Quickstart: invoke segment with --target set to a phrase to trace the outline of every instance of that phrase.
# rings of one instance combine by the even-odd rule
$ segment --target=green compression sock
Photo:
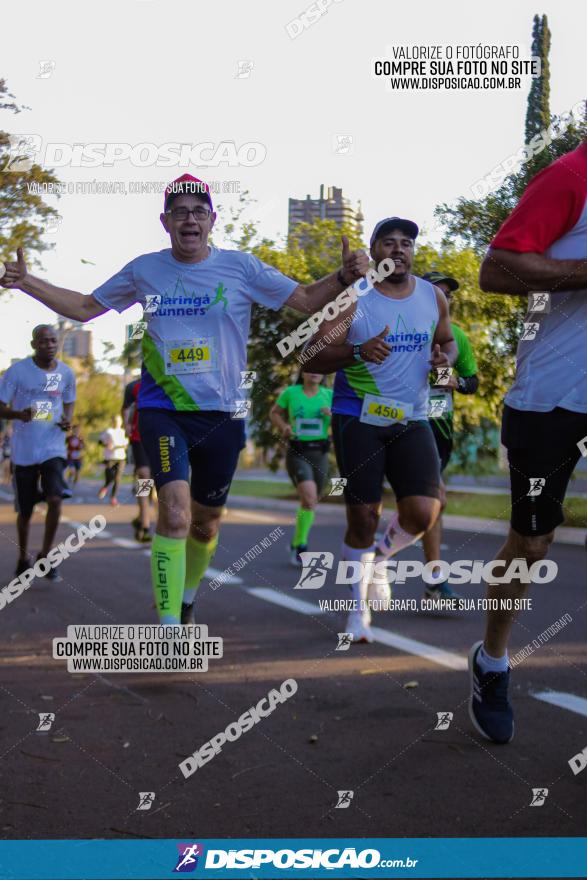
[[[293,541],[293,546],[296,547],[307,544],[309,533],[315,517],[315,512],[312,510],[307,510],[300,507],[297,511],[295,531]]]
[[[189,535],[186,542],[186,562],[185,585],[183,597],[183,602],[190,605],[194,599],[200,583],[215,553],[218,543],[218,534],[207,543],[198,541]]]
[[[158,615],[161,623],[179,623],[180,619],[182,598],[185,580],[186,560],[186,539],[170,538],[155,534],[152,542],[151,565],[152,580]]]

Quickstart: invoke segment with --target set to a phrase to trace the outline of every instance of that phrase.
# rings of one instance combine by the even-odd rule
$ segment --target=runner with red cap
[[[159,618],[162,623],[193,622],[193,597],[216,549],[222,511],[245,438],[244,419],[248,407],[241,389],[241,371],[245,370],[252,304],[257,303],[276,310],[286,305],[306,314],[313,314],[368,271],[369,259],[363,251],[351,251],[346,237],[342,238],[342,268],[310,285],[301,285],[249,253],[222,249],[207,244],[216,219],[208,185],[186,173],[167,186],[160,220],[170,239],[170,248],[136,257],[90,295],[57,287],[29,274],[21,247],[16,262],[6,264],[3,287],[20,289],[59,314],[84,323],[114,309],[120,313],[136,303],[143,305],[146,328],[142,339],[143,366],[138,401],[140,435],[146,450],[159,498],[157,529],[152,542],[152,578]]]

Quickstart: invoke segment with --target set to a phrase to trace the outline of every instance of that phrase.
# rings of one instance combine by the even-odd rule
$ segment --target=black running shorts
[[[145,449],[141,441],[131,441],[131,446],[133,462],[135,470],[140,468],[149,467],[149,460]]]
[[[27,466],[18,465],[14,466],[15,509],[26,519],[31,517],[35,504],[42,499],[39,490],[39,481],[43,500],[54,498],[70,497],[71,493],[63,476],[66,460],[60,457],[53,457],[41,463]]]
[[[384,476],[388,480],[398,501],[409,496],[425,496],[440,499],[440,461],[434,436],[427,420],[415,421],[383,427],[363,423],[357,416],[333,414],[332,428],[338,467],[341,476],[346,478],[345,497],[347,504],[354,505],[381,502]]]
[[[231,418],[231,413],[216,411],[181,412],[169,410],[148,408],[139,410],[139,431],[157,489],[171,481],[180,480],[190,483],[192,499],[203,505],[217,507],[225,504],[241,450],[245,444],[245,431],[244,420]]]
[[[527,536],[538,536],[548,534],[564,521],[563,504],[570,478],[582,454],[578,445],[583,439],[587,444],[587,415],[556,407],[549,412],[523,411],[504,405],[502,424],[502,442],[508,451],[511,487],[511,527],[520,534]]]

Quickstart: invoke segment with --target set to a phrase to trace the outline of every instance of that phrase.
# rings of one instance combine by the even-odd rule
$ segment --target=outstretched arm
[[[0,284],[7,289],[18,289],[29,295],[62,316],[84,323],[103,314],[109,310],[103,306],[91,295],[85,295],[81,293],[53,285],[28,273],[22,248],[17,249],[17,261],[4,264],[5,273],[0,280]]]

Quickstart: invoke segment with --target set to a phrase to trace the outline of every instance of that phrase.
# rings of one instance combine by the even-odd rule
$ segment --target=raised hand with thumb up
[[[17,262],[0,263],[0,285],[5,288],[18,288],[27,275],[27,267],[24,258],[23,250],[20,246],[17,250]]]
[[[377,364],[383,363],[389,355],[392,349],[390,345],[384,341],[390,329],[387,325],[380,333],[361,345],[360,350],[360,354],[363,360]]]
[[[341,268],[342,277],[347,285],[350,285],[366,274],[369,268],[369,259],[366,253],[362,250],[351,251],[348,236],[344,235],[341,237],[342,249],[342,270]]]

